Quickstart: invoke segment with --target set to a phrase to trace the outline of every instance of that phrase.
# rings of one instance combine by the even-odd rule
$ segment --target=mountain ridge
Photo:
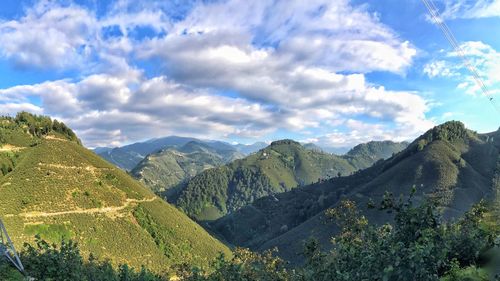
[[[286,139],[272,142],[269,146],[251,155],[221,167],[206,171],[194,177],[185,184],[177,197],[172,201],[189,215],[199,220],[212,220],[242,207],[258,198],[266,195],[288,191],[294,188],[341,175],[347,175],[352,173],[365,165],[373,164],[378,159],[370,159],[371,163],[361,161],[357,164],[351,161],[358,159],[356,155],[340,156],[306,148],[297,141]],[[400,144],[392,143],[385,143],[396,150],[400,150]]]
[[[298,188],[291,191],[258,199],[254,203],[208,224],[208,228],[219,233],[226,240],[233,245],[252,248],[260,251],[277,247],[279,255],[294,263],[301,262],[299,257],[302,250],[302,242],[314,236],[327,249],[331,247],[330,239],[336,232],[336,228],[325,224],[324,210],[337,204],[344,199],[354,200],[362,208],[363,212],[372,223],[383,223],[389,221],[391,217],[379,211],[366,209],[370,202],[380,200],[387,191],[397,196],[407,196],[414,187],[417,191],[415,199],[417,203],[427,198],[440,201],[445,218],[450,219],[459,216],[473,204],[484,198],[487,199],[494,194],[493,178],[500,176],[500,140],[500,131],[484,134],[478,134],[466,129],[460,122],[447,122],[430,130],[411,143],[406,149],[386,160],[377,162],[374,166],[346,177],[335,178],[308,186]]]

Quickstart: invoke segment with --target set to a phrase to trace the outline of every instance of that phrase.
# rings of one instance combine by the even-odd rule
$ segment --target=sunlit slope
[[[39,234],[43,238],[56,243],[63,238],[71,238],[78,242],[84,254],[91,253],[101,259],[109,259],[115,264],[126,263],[136,267],[144,265],[158,272],[168,270],[170,265],[183,262],[191,262],[202,264],[221,251],[228,252],[227,248],[179,211],[163,201],[124,172],[103,160],[74,141],[70,141],[56,132],[40,137],[34,137],[21,130],[16,130],[17,138],[11,138],[1,145],[1,154],[14,160],[13,169],[0,178],[0,216],[4,221],[15,244],[20,248],[23,242],[32,241],[35,234]]]
[[[265,197],[242,209],[211,224],[212,229],[216,230],[230,242],[236,245],[249,246],[255,249],[265,249],[278,247],[282,256],[292,261],[300,260],[303,242],[310,237],[315,237],[325,246],[331,246],[330,239],[337,231],[333,224],[327,224],[323,214],[325,209],[336,204],[343,199],[355,200],[371,221],[377,223],[387,222],[391,218],[384,212],[366,209],[371,198],[375,203],[381,201],[386,190],[396,196],[409,194],[414,186],[417,191],[415,197],[416,202],[429,197],[438,200],[447,219],[459,216],[482,199],[498,203],[498,190],[500,174],[499,155],[500,147],[499,142],[500,138],[499,131],[489,134],[478,134],[466,129],[460,122],[449,122],[436,127],[420,137],[400,153],[387,160],[379,162],[372,167],[347,177],[335,178],[325,182],[297,189],[271,197]]]
[[[223,165],[236,159],[244,158],[243,154],[239,153],[236,149],[229,145],[211,146],[211,143],[206,143],[199,141],[192,141],[178,148],[167,148],[150,154],[146,157],[131,171],[131,175],[143,183],[156,193],[162,193],[169,198],[173,195],[178,188],[180,184],[205,170]]]

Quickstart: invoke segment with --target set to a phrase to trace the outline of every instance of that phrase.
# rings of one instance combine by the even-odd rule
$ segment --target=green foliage
[[[25,233],[32,236],[38,235],[42,238],[51,241],[57,241],[68,240],[72,238],[74,234],[70,231],[66,225],[54,224],[34,224],[32,225],[27,225],[25,229]]]
[[[15,118],[5,117],[0,118],[5,122],[1,122],[4,124],[11,123],[9,127],[18,126],[26,130],[31,135],[36,137],[40,137],[45,136],[52,132],[58,133],[60,135],[71,141],[80,142],[75,133],[63,123],[57,120],[53,120],[49,117],[45,116],[32,114],[27,112],[19,112]]]
[[[408,146],[408,142],[400,142],[400,143],[389,141],[371,141],[371,142],[360,144],[350,149],[344,157],[350,161],[356,168],[361,169],[367,168],[371,166],[377,161],[381,159],[386,159],[403,150]]]
[[[37,280],[70,281],[95,281],[99,280],[114,281],[159,281],[160,277],[143,268],[138,272],[126,265],[120,265],[118,270],[115,270],[109,261],[98,262],[92,255],[85,262],[76,243],[72,241],[62,241],[60,247],[53,244],[52,245],[37,237],[35,240],[35,247],[29,244],[25,244],[25,248],[21,255],[21,257],[26,267],[27,275]]]
[[[186,265],[178,266],[177,275],[181,280],[192,281],[248,281],[252,280],[267,281],[283,281],[290,280],[290,274],[286,268],[283,260],[275,257],[270,250],[262,254],[258,254],[245,249],[239,248],[235,250],[233,258],[228,260],[222,255],[218,256],[212,263],[212,267],[209,272],[196,268],[190,268]]]
[[[472,266],[465,268],[460,268],[457,263],[452,263],[450,271],[446,275],[439,280],[442,281],[487,281],[491,280],[490,276],[486,270]]]
[[[500,233],[485,231],[480,224],[486,216],[484,203],[478,204],[457,221],[452,223],[444,223],[435,202],[429,201],[414,207],[411,196],[408,200],[396,200],[388,193],[380,204],[379,209],[395,213],[394,224],[378,226],[370,224],[357,208],[355,202],[347,200],[343,201],[335,208],[326,210],[326,217],[341,230],[332,240],[333,248],[330,252],[323,252],[315,239],[306,243],[304,253],[307,258],[305,264],[292,269],[269,251],[262,254],[256,254],[244,249],[237,249],[232,259],[227,259],[221,256],[214,260],[209,270],[202,270],[198,268],[191,268],[185,265],[178,267],[178,276],[182,280],[196,281],[249,280],[279,280],[302,281],[331,280],[336,281],[367,280],[384,280],[391,281],[406,280],[421,281],[476,280],[492,280],[492,273],[480,266],[487,263],[483,255],[487,251],[496,247],[493,238]]]
[[[15,267],[10,265],[7,261],[7,260],[2,257],[0,259],[0,280],[5,281],[25,281],[24,277]]]
[[[489,233],[480,228],[480,223],[485,216],[483,204],[476,206],[456,223],[443,223],[438,209],[434,203],[428,202],[416,207],[412,205],[411,199],[407,201],[397,201],[390,197],[386,197],[380,208],[395,212],[394,225],[385,225],[378,227],[367,224],[367,220],[360,216],[353,201],[344,201],[336,208],[327,211],[327,217],[331,218],[341,229],[340,234],[333,239],[334,249],[332,253],[328,254],[319,252],[317,244],[310,244],[306,253],[308,259],[302,273],[309,280],[408,280],[408,275],[413,280],[436,280],[452,272],[478,264],[480,254],[493,247],[493,238],[499,233]]]

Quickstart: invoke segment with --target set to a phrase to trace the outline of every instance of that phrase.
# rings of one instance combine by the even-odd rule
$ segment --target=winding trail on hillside
[[[86,214],[109,213],[117,213],[122,210],[123,210],[129,206],[133,203],[138,203],[151,202],[158,199],[158,197],[153,197],[146,199],[127,199],[124,205],[116,207],[91,208],[89,209],[79,209],[68,211],[54,212],[50,213],[44,212],[34,212],[22,213],[18,215],[25,218],[30,218],[49,217],[66,215],[71,214]]]

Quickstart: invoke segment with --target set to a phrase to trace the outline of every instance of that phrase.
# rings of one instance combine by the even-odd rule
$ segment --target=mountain
[[[248,155],[257,151],[268,145],[261,142],[249,145],[240,144],[232,145],[226,142],[210,140],[200,140],[195,138],[174,136],[169,136],[167,137],[153,139],[143,142],[139,142],[121,147],[112,148],[104,147],[98,147],[94,149],[94,152],[113,164],[124,170],[129,171],[133,169],[149,154],[164,150],[171,148],[178,148],[188,143],[193,141],[206,143],[206,144],[219,151],[224,150],[235,150],[244,155]]]
[[[195,141],[197,139],[192,138],[173,136],[168,137],[153,139],[143,142],[139,142],[121,147],[111,148],[97,148],[93,151],[111,163],[122,169],[129,171],[132,169],[142,160],[148,155],[161,149],[168,147],[179,147],[191,141]]]
[[[319,152],[326,152],[321,147],[313,143],[307,143],[303,144],[303,146],[305,149],[316,151]]]
[[[162,193],[168,197],[172,196],[176,189],[180,184],[207,169],[217,167],[237,159],[244,158],[243,154],[239,152],[232,146],[226,143],[220,142],[208,142],[192,141],[179,148],[167,148],[151,154],[145,158],[131,171],[131,175],[143,183],[156,193]]]
[[[256,152],[268,146],[268,144],[264,142],[257,142],[253,144],[237,144],[233,146],[240,152],[246,155],[248,155]]]
[[[207,170],[191,179],[183,186],[175,203],[190,216],[200,221],[213,220],[232,212],[246,205],[263,196],[284,192],[300,186],[306,185],[341,175],[348,175],[359,169],[351,159],[357,159],[357,152],[347,157],[343,157],[314,150],[307,149],[299,143],[291,140],[274,141],[270,146],[243,159],[235,161],[227,165],[214,169]],[[374,156],[373,163],[377,160]]]
[[[455,219],[483,198],[500,206],[500,130],[489,134],[478,134],[466,129],[461,122],[448,122],[430,130],[418,138],[405,149],[386,160],[378,162],[371,167],[346,177],[334,178],[327,181],[296,189],[283,193],[261,198],[249,205],[208,224],[209,229],[218,233],[231,244],[259,250],[278,248],[279,255],[295,263],[301,261],[300,255],[304,241],[312,237],[316,238],[325,249],[331,247],[330,239],[338,230],[333,224],[327,224],[324,212],[327,208],[335,206],[343,199],[354,200],[370,222],[381,223],[391,221],[391,214],[368,208],[369,202],[380,202],[387,191],[397,197],[401,195],[405,197],[416,187],[413,201],[420,202],[426,198],[437,200],[446,219]]]
[[[3,174],[0,178],[0,214],[18,250],[24,242],[33,242],[34,236],[39,235],[50,242],[59,243],[62,238],[76,240],[85,256],[91,253],[101,260],[110,259],[113,264],[126,263],[137,268],[143,265],[158,273],[167,271],[172,264],[177,263],[191,262],[203,265],[219,252],[230,253],[229,249],[210,235],[201,227],[175,208],[164,201],[127,174],[82,146],[74,133],[63,124],[43,117],[22,113],[15,118],[5,117],[0,118],[0,165]]]
[[[377,161],[381,159],[386,159],[403,150],[408,146],[407,142],[378,141],[370,141],[372,142],[364,143],[360,144],[354,147],[347,152],[344,157],[346,158],[358,168],[361,169],[367,168]]]

